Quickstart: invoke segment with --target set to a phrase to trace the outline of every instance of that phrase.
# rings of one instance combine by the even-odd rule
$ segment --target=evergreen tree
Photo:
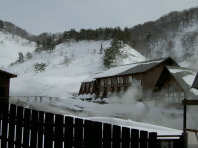
[[[0,21],[0,31],[3,31],[4,29],[3,21],[1,19]]]
[[[103,52],[103,45],[101,43],[101,47],[99,51],[99,54],[102,54]]]
[[[103,58],[103,65],[107,68],[109,69],[110,68],[118,66],[121,58],[123,57],[123,53],[120,51],[120,47],[121,48],[123,47],[121,41],[115,40],[114,39],[111,43],[111,46],[105,50],[104,49]]]
[[[35,50],[33,51],[38,53],[41,52],[43,48],[41,43],[39,42],[41,41],[37,41],[35,45]]]
[[[19,63],[23,63],[24,61],[24,56],[22,52],[18,52],[20,53],[17,55],[19,55],[18,60]]]
[[[48,38],[45,43],[45,49],[51,51],[55,49],[55,45],[52,39],[50,38]]]

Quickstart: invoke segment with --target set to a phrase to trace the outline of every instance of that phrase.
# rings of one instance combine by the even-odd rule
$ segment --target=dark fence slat
[[[110,124],[104,123],[103,126],[103,148],[111,148],[111,139],[112,135],[111,137],[112,129],[112,125]]]
[[[18,106],[17,109],[17,115],[16,130],[16,148],[21,148],[22,142],[22,132],[23,118],[23,114],[24,108],[20,106]]]
[[[85,127],[84,125],[84,146],[87,148],[92,148],[94,144],[94,137],[93,133],[94,135],[93,128],[93,121],[87,120],[85,120],[84,123]]]
[[[30,125],[31,121],[30,123],[31,114],[31,110],[26,108],[24,112],[24,124],[23,139],[23,143],[24,147],[29,147],[29,143],[30,133]]]
[[[94,143],[96,144],[92,145],[96,148],[101,148],[102,146],[102,123],[100,122],[94,122],[93,127],[93,132],[92,133],[94,134],[92,134],[94,138]]]
[[[1,104],[1,108],[2,122],[2,129],[1,133],[2,131],[1,139],[2,137],[1,144],[1,148],[6,148],[7,146],[7,137],[8,123],[8,107],[9,109],[8,105],[9,104],[7,104],[2,101]]]
[[[139,148],[139,130],[135,129],[131,129],[131,148]]]
[[[62,148],[63,144],[63,121],[64,117],[61,115],[56,115],[55,118],[55,146],[54,144],[55,148]]]
[[[124,127],[122,127],[122,147],[125,148],[129,148],[130,146],[130,128]]]
[[[38,129],[38,148],[43,148],[43,140],[44,142],[43,135],[44,135],[43,132],[44,128],[43,130],[44,120],[44,112],[40,111],[39,114]]]
[[[148,141],[148,132],[146,131],[140,131],[140,148],[147,148],[148,147],[148,143],[147,145]]]
[[[16,111],[16,105],[12,105],[11,103],[10,108],[10,112],[9,127],[9,132],[8,137],[9,143],[8,144],[8,148],[13,148],[14,146],[14,141],[15,129],[15,125]]]
[[[50,113],[46,113],[45,116],[45,133],[44,137],[45,135],[44,144],[44,148],[52,148],[53,144],[53,128],[54,114]]]
[[[75,118],[75,124],[74,139],[74,147],[77,148],[82,148],[83,142],[83,120],[78,118]]]
[[[73,146],[73,125],[74,127],[73,123],[74,119],[73,117],[65,117],[65,122],[64,129],[65,127],[64,136],[64,147],[67,148],[72,148]]]
[[[157,148],[157,133],[149,133],[149,148]]]
[[[121,131],[121,127],[116,125],[113,125],[113,134],[112,147],[115,148],[120,148],[120,141]]]
[[[38,124],[38,111],[32,110],[32,114],[31,125],[31,141],[30,142],[31,148],[37,148],[37,138]]]

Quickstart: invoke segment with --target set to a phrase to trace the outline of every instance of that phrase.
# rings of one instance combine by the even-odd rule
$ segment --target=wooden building
[[[11,73],[1,70],[0,71],[0,100],[2,101],[9,102],[9,94],[10,82],[10,78],[13,78],[18,76]]]
[[[156,99],[156,103],[162,102],[166,102],[174,104],[176,103],[180,103],[183,98],[189,96],[189,95],[193,96],[191,93],[190,86],[185,83],[185,81],[182,81],[182,76],[186,76],[188,74],[193,74],[186,68],[181,68],[172,58],[168,57],[169,58],[165,58],[148,61],[130,64],[112,68],[104,72],[96,74],[83,81],[80,88],[79,93],[79,98],[85,99],[102,98],[108,98],[115,95],[121,95],[123,91],[127,91],[131,87],[135,85],[137,86],[140,85],[143,93],[142,98],[136,98],[141,100],[149,94],[149,98]],[[176,73],[179,71],[181,73]]]
[[[192,88],[194,88],[198,89],[198,72],[197,74],[192,85]]]

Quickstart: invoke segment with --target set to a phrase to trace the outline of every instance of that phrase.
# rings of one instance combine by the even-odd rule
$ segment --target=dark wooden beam
[[[198,100],[183,100],[182,103],[182,105],[198,105]]]

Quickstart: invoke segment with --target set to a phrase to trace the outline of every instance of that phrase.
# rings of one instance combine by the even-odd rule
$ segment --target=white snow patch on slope
[[[25,55],[28,52],[32,52],[34,49],[35,43],[27,40],[18,36],[10,34],[10,33],[0,31],[0,52],[1,50],[0,59],[0,68],[5,68],[11,64],[11,63],[16,61],[18,58],[18,53],[21,52]]]

